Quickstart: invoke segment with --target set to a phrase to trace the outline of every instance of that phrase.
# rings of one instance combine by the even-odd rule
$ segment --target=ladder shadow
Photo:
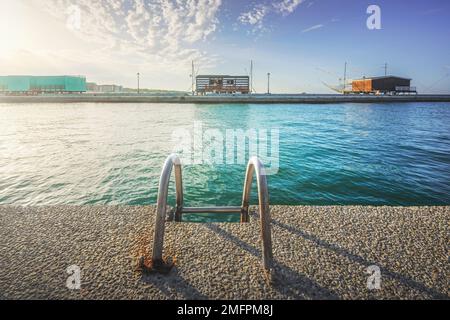
[[[169,299],[173,299],[174,293],[182,294],[184,300],[206,300],[209,298],[202,293],[185,279],[180,275],[178,268],[174,266],[169,275],[153,274],[141,274],[141,281],[148,285],[152,285],[157,288]]]
[[[310,299],[330,299],[337,300],[341,298],[333,291],[321,286],[316,282],[297,272],[286,265],[277,261],[274,258],[274,280],[271,284],[272,288],[276,290],[280,293],[294,299],[306,299],[306,297]],[[227,241],[231,242],[238,247],[261,259],[261,251],[223,229],[219,225],[213,224],[209,224],[205,226]],[[292,288],[292,283],[296,284],[295,288]]]
[[[352,261],[365,266],[377,265],[380,269],[383,276],[386,276],[396,280],[407,286],[424,293],[428,294],[433,299],[441,299],[448,300],[450,297],[438,291],[428,287],[424,284],[415,280],[410,277],[398,273],[380,265],[376,262],[367,260],[360,256],[350,252],[350,251],[335,244],[323,240],[316,236],[290,226],[276,220],[272,219],[272,224],[304,239],[312,242],[321,247],[334,252]]]

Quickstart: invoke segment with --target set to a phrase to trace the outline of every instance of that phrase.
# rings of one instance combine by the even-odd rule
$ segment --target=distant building
[[[90,92],[98,92],[98,86],[97,84],[92,82],[88,82],[87,84],[86,82],[87,91]]]
[[[82,76],[0,76],[0,92],[9,93],[21,93],[25,94],[44,93],[79,93],[86,92],[86,78]]]
[[[196,93],[202,95],[209,93],[222,94],[232,94],[236,93],[245,94],[249,94],[250,90],[249,81],[249,76],[240,76],[218,75],[200,75],[196,77]]]
[[[98,88],[99,88],[99,92],[106,93],[116,93],[123,92],[123,88],[122,86],[114,85],[99,85]]]
[[[108,93],[119,93],[124,92],[124,90],[122,86],[114,85],[99,85],[95,83],[87,83],[87,88],[88,92]]]
[[[352,81],[352,92],[355,93],[416,93],[416,88],[411,86],[411,79],[393,76],[384,76],[382,77],[375,77],[359,79]]]

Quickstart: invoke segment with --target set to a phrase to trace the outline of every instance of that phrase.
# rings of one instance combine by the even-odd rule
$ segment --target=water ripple
[[[275,128],[280,129],[280,169],[277,175],[269,176],[271,202],[277,204],[345,205],[350,204],[377,205],[450,205],[450,103],[411,103],[406,104],[274,105],[170,105],[130,104],[0,105],[0,204],[33,205],[74,204],[115,204],[138,205],[155,203],[160,172],[163,161],[172,150],[171,135],[174,130],[181,127],[192,129],[195,122],[202,122],[205,128],[215,128],[224,133],[226,129]],[[183,167],[186,205],[240,205],[245,165],[190,165]],[[174,188],[173,181],[170,186],[171,202],[173,202]]]

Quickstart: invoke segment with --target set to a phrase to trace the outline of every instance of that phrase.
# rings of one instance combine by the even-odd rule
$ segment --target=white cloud
[[[263,30],[264,28],[264,20],[266,16],[270,11],[270,7],[266,5],[261,4],[257,4],[252,10],[243,13],[239,16],[238,21],[245,25],[249,25],[253,26],[256,30]]]
[[[288,15],[294,12],[297,7],[302,3],[305,1],[303,0],[283,0],[280,2],[274,3],[273,6],[278,12],[284,15]]]
[[[200,43],[211,39],[218,26],[218,16],[222,0],[0,0],[0,25],[6,27],[0,29],[0,38],[8,40],[0,42],[0,69],[3,74],[34,74],[38,75],[59,74],[85,74],[89,80],[101,83],[114,83],[127,86],[135,86],[137,72],[142,72],[141,85],[151,88],[168,88],[186,90],[190,88],[190,61],[195,60],[197,65],[203,70],[215,67],[219,60],[218,56],[200,49]],[[82,22],[76,28],[70,27],[69,14],[73,13],[73,6],[78,6]]]
[[[83,40],[100,45],[103,50],[126,55],[133,54],[142,59],[156,63],[170,60],[175,61],[198,58],[204,56],[202,52],[194,48],[195,43],[206,40],[216,29],[218,22],[216,16],[221,5],[221,0],[76,0],[32,0],[37,8],[41,8],[55,17],[62,20],[67,20],[67,8],[73,5],[78,6],[81,12],[81,29],[73,31]]]
[[[302,33],[306,33],[311,31],[319,29],[325,26],[322,24],[317,24],[319,25],[315,25],[306,29],[302,30]]]
[[[272,14],[276,14],[286,16],[292,14],[297,8],[305,0],[278,0],[276,1],[267,1],[263,3],[259,3],[255,5],[249,10],[243,13],[238,17],[238,21],[243,25],[247,25],[251,27],[253,32],[263,32],[268,30],[265,24],[266,17]]]

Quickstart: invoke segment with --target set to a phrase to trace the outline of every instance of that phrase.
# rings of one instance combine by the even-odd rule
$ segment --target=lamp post
[[[268,81],[268,86],[267,93],[269,96],[270,92],[270,78],[271,74],[269,73],[267,73]]]
[[[140,94],[140,74],[138,71],[137,76],[137,93]]]
[[[346,94],[346,90],[347,74],[347,62],[345,62],[344,72],[344,76],[343,91],[344,96]]]

